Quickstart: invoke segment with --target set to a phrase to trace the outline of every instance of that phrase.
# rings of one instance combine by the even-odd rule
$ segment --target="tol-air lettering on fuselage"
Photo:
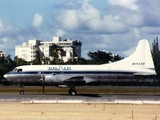
[[[66,67],[62,66],[57,66],[53,67],[48,67],[48,70],[67,70],[65,71],[70,70],[71,70],[71,67],[64,66]]]

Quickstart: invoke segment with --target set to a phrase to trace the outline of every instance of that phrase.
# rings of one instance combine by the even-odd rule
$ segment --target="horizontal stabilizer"
[[[140,72],[132,74],[135,76],[148,76],[155,75],[155,73],[151,74],[153,73]]]

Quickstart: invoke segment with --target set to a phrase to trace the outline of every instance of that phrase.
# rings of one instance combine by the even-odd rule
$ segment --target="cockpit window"
[[[17,71],[16,67],[13,71],[16,72],[17,72]]]
[[[22,72],[22,69],[17,69],[17,68],[12,71],[16,72]]]

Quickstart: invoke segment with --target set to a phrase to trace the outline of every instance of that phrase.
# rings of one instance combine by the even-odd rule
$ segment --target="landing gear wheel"
[[[77,91],[74,89],[69,89],[68,93],[71,95],[73,95],[73,96],[77,94]]]
[[[22,88],[23,88],[23,84],[21,82],[20,84],[20,89],[19,94],[22,95],[24,94],[24,92]]]
[[[20,90],[19,93],[20,95],[24,95],[24,91],[22,90]]]

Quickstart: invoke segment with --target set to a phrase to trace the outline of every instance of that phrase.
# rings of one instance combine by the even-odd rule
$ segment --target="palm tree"
[[[41,59],[43,65],[44,64],[49,64],[50,63],[50,59],[48,57],[44,57]]]
[[[59,46],[55,44],[54,43],[51,47],[50,45],[50,52],[51,56],[53,59],[52,61],[51,59],[51,64],[56,64],[60,62],[58,61],[62,61],[60,63],[63,61],[62,58],[63,49]]]

